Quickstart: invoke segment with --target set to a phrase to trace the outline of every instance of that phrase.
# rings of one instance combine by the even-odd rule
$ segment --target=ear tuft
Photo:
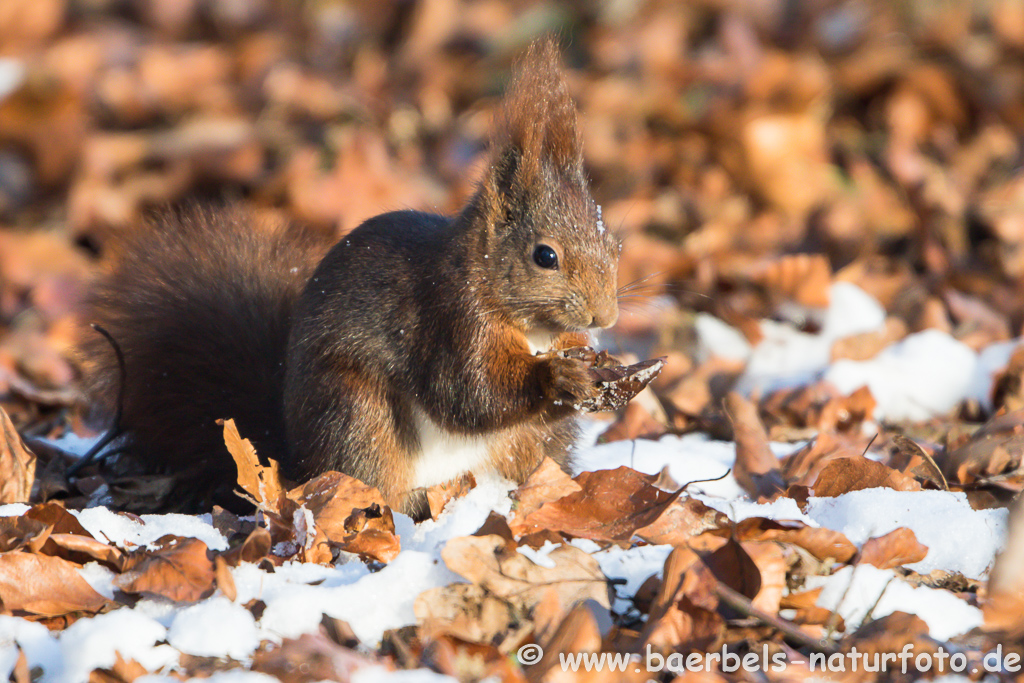
[[[505,97],[502,110],[504,143],[503,147],[511,147],[521,154],[521,162],[526,172],[538,168],[542,159],[549,159],[558,169],[571,173],[582,169],[582,146],[577,124],[576,109],[562,71],[558,47],[552,38],[544,38],[532,43],[516,67],[512,83]]]

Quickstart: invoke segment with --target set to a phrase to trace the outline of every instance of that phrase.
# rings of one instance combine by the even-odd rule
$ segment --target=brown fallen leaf
[[[272,541],[270,533],[265,527],[256,527],[242,543],[227,551],[221,555],[229,566],[236,567],[242,562],[257,563],[271,552]]]
[[[469,642],[488,643],[507,632],[516,619],[509,603],[484,589],[481,585],[460,583],[431,589],[420,594],[415,600],[414,609],[423,637],[432,639],[444,634],[453,636]]]
[[[985,482],[997,480],[999,476],[1017,470],[1024,461],[1024,409],[994,416],[973,434],[970,439],[947,454],[940,465],[947,480],[963,484],[970,484],[980,481]]]
[[[466,474],[454,480],[428,488],[426,494],[432,520],[436,520],[448,503],[452,500],[463,496],[476,487],[476,481],[471,472]]]
[[[400,541],[396,535],[393,517],[390,508],[374,504],[366,508],[354,510],[345,521],[346,535],[342,540],[341,547],[345,551],[358,554],[363,557],[383,563],[391,562],[400,552]]]
[[[987,595],[982,604],[986,629],[992,631],[1001,631],[1010,634],[1024,634],[1024,562],[1024,503],[1018,498],[1012,505],[1009,512],[1008,529],[1005,546],[996,556],[987,583]]]
[[[667,425],[655,418],[647,408],[639,401],[634,401],[627,404],[619,417],[598,437],[598,443],[609,443],[623,440],[642,439],[657,439],[665,434],[667,430]]]
[[[91,561],[99,562],[116,572],[122,571],[126,564],[126,557],[123,551],[116,547],[99,541],[90,536],[68,533],[51,533],[47,539],[40,552],[62,558],[78,564],[84,564]]]
[[[90,683],[131,683],[137,679],[149,673],[142,665],[133,659],[125,660],[119,652],[115,652],[115,662],[108,668],[96,669],[90,673]]]
[[[787,591],[787,562],[783,549],[779,544],[772,542],[745,542],[740,545],[757,568],[760,575],[760,587],[756,594],[751,598],[751,602],[754,607],[773,615],[778,612],[783,594]]]
[[[1024,409],[1024,346],[1020,346],[1012,354],[1007,364],[994,378],[991,393],[993,411],[999,412],[1001,408],[1008,412]]]
[[[552,530],[576,537],[608,542],[628,542],[637,530],[652,525],[681,494],[682,490],[670,494],[652,485],[657,476],[644,475],[625,466],[616,469],[581,473],[575,480],[582,490],[545,504],[519,522],[510,523],[510,527],[517,536],[541,530]]]
[[[115,585],[125,593],[158,595],[177,602],[194,602],[209,596],[215,588],[215,570],[213,561],[208,557],[207,546],[198,539],[166,536],[158,540],[156,549],[144,551],[139,557],[133,558],[128,569],[114,579]]]
[[[661,585],[652,603],[646,625],[640,635],[639,642],[660,652],[688,649],[710,650],[717,646],[724,634],[725,624],[717,612],[718,600],[715,590],[717,582],[712,574],[693,551],[683,546],[673,550],[665,562]]]
[[[460,537],[449,540],[441,554],[448,568],[514,605],[517,609],[528,611],[542,599],[545,589],[554,588],[558,593],[561,604],[565,607],[591,598],[606,608],[610,606],[610,593],[608,584],[596,561],[588,553],[569,545],[561,545],[546,556],[555,565],[551,567],[540,566],[524,555],[506,547],[506,540],[497,535]]]
[[[295,639],[285,639],[278,645],[258,649],[254,655],[251,670],[270,675],[285,683],[302,683],[327,680],[348,681],[357,670],[370,666],[383,664],[368,656],[334,642],[322,633],[310,633]]]
[[[832,345],[831,354],[832,362],[844,359],[859,361],[869,360],[877,355],[884,349],[901,340],[908,334],[908,326],[903,319],[893,316],[888,316],[882,329],[862,333],[836,340]]]
[[[466,676],[467,672],[472,672],[473,680],[501,681],[503,683],[527,683],[528,679],[510,656],[509,646],[505,643],[498,645],[466,642],[450,635],[442,635],[424,645],[421,663],[453,680],[459,680],[458,676]],[[517,648],[522,641],[521,634],[510,634]]]
[[[819,433],[815,439],[783,460],[782,469],[785,479],[793,484],[809,486],[818,479],[822,470],[834,460],[846,458],[861,457],[867,443],[865,438],[825,431]]]
[[[24,444],[6,411],[0,406],[0,504],[28,502],[31,497],[33,483],[35,479],[36,457]]]
[[[673,501],[652,523],[637,529],[634,535],[652,544],[660,544],[678,546],[686,544],[692,538],[710,530],[726,528],[729,523],[728,516],[695,498],[680,498]]]
[[[77,571],[77,566],[61,558],[38,554],[14,551],[0,554],[0,602],[7,614],[23,612],[44,617],[52,617],[78,612],[96,612],[106,604],[107,600],[93,589]]]
[[[621,671],[614,671],[609,667],[587,671],[582,668],[576,672],[566,671],[561,662],[565,654],[607,652],[599,623],[591,604],[579,604],[572,608],[557,625],[548,637],[540,641],[544,654],[540,661],[530,667],[527,671],[528,680],[532,682],[565,681],[579,681],[583,683],[641,683],[650,679],[650,674],[639,666],[630,666]]]
[[[704,566],[708,568],[716,580],[748,598],[753,599],[761,589],[761,575],[757,566],[741,544],[733,539],[726,539],[725,543],[710,553],[698,553]]]
[[[83,527],[76,517],[72,514],[58,501],[37,504],[24,513],[24,517],[42,522],[51,527],[51,533],[80,535],[92,538],[91,534]]]
[[[786,483],[783,478],[778,459],[770,449],[768,435],[760,418],[755,404],[738,393],[730,391],[725,400],[725,408],[733,427],[736,444],[736,458],[733,474],[737,481],[752,498],[759,501],[771,500],[786,489]]]
[[[23,515],[16,517],[0,517],[0,552],[5,552],[25,548],[32,552],[38,552],[45,543],[51,532],[52,526]]]
[[[858,456],[832,460],[822,470],[813,486],[814,494],[820,497],[833,497],[854,491],[873,488],[888,488],[899,491],[914,491],[921,490],[921,484],[911,477],[865,457]]]
[[[865,421],[872,419],[877,403],[869,388],[864,385],[847,396],[832,397],[822,408],[817,420],[817,428],[820,433],[824,431],[849,434],[856,434],[862,431],[862,427]]]
[[[821,254],[789,254],[780,256],[769,262],[756,265],[749,273],[752,281],[762,285],[777,295],[795,302],[803,306],[815,308],[827,308],[829,301],[828,293],[832,274],[828,258]]]
[[[544,459],[511,496],[517,503],[513,512],[513,517],[509,524],[510,528],[514,526],[521,526],[523,520],[545,503],[555,501],[573,493],[579,492],[582,488],[556,462],[548,457]]]
[[[929,482],[941,490],[948,490],[949,487],[944,475],[932,456],[919,445],[902,434],[893,435],[893,443],[895,450],[889,460],[890,466],[923,482]]]
[[[861,549],[859,562],[869,564],[882,569],[890,569],[924,560],[928,552],[928,548],[916,540],[916,536],[910,528],[900,527],[880,537],[875,537],[866,541]]]
[[[819,607],[816,605],[823,588],[819,587],[814,589],[788,594],[781,598],[779,608],[794,610],[795,613],[790,620],[795,624],[825,625],[834,619],[838,618],[836,629],[841,632],[846,630],[842,619],[826,608]]]
[[[288,525],[294,525],[302,508],[309,512],[317,530],[323,533],[326,540],[344,550],[366,556],[381,562],[389,562],[399,552],[399,541],[395,533],[393,514],[379,491],[350,476],[337,472],[328,472],[307,483],[288,492],[286,498],[288,503],[282,506],[282,518]]]
[[[280,479],[278,463],[271,459],[268,466],[262,465],[250,441],[241,437],[233,420],[229,419],[218,422],[223,425],[225,443],[238,469],[238,484],[247,495],[242,495],[261,510],[278,511],[280,498],[283,492]]]
[[[223,556],[218,555],[214,558],[216,586],[228,600],[234,602],[237,596],[237,591],[233,576],[230,571],[229,566]]]
[[[799,521],[780,521],[751,517],[738,522],[735,527],[734,534],[737,539],[743,541],[774,541],[792,544],[802,548],[821,561],[832,559],[839,562],[848,562],[857,552],[857,547],[841,533],[825,528],[810,527]]]

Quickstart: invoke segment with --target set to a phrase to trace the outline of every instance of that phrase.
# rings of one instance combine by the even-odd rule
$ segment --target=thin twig
[[[745,616],[752,617],[781,632],[792,640],[806,647],[816,650],[830,653],[835,652],[835,648],[825,640],[815,638],[804,632],[796,625],[778,616],[767,613],[754,606],[748,598],[723,584],[719,582],[716,587],[716,593],[719,598],[728,605]]]

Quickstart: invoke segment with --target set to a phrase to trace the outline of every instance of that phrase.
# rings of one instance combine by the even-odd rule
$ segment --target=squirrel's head
[[[560,69],[557,48],[549,39],[532,44],[520,65],[503,106],[503,116],[489,168],[466,216],[482,229],[483,273],[498,300],[497,305],[527,331],[565,332],[613,325],[618,317],[617,288],[618,241],[602,222],[601,210],[591,196],[585,175],[575,107]]]

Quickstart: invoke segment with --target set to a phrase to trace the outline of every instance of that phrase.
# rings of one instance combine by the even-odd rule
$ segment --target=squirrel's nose
[[[593,312],[593,316],[592,327],[608,328],[614,325],[617,320],[619,314],[617,301],[613,300],[609,303],[595,308]]]

